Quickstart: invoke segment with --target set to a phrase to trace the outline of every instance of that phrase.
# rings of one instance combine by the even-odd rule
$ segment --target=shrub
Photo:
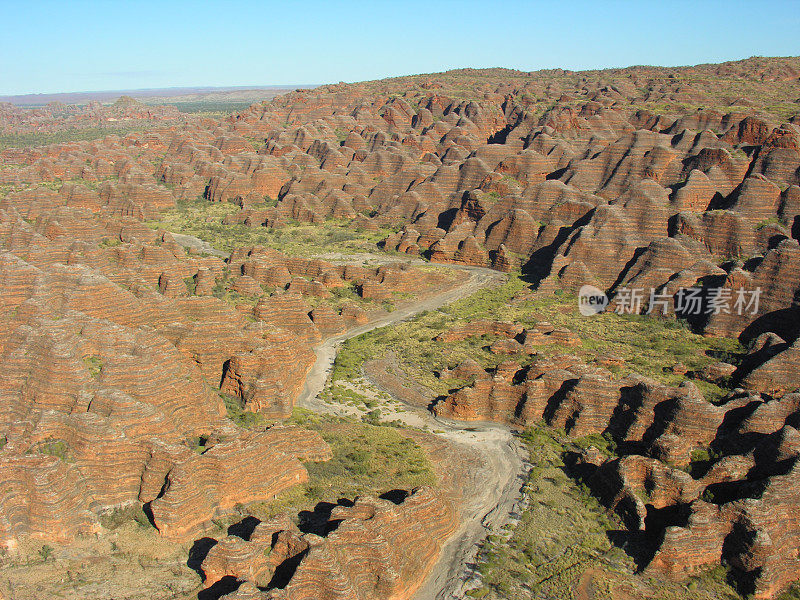
[[[617,444],[609,432],[601,434],[592,434],[575,439],[571,442],[579,449],[584,450],[593,446],[598,449],[601,453],[607,457],[615,456],[617,451]]]
[[[37,451],[41,454],[52,456],[64,461],[70,461],[70,449],[68,444],[66,441],[58,439],[47,439],[39,444],[37,447]]]
[[[270,422],[264,415],[245,410],[240,400],[227,394],[220,392],[219,394],[222,399],[226,409],[228,418],[239,426],[248,429],[255,429],[267,426]]]
[[[46,544],[45,543],[38,551],[39,556],[46,562],[50,559],[54,551],[52,547]]]
[[[141,528],[152,528],[150,521],[145,513],[141,504],[137,503],[123,507],[119,507],[107,512],[101,514],[99,517],[100,522],[103,527],[110,530],[114,530],[130,522],[134,522]]]
[[[101,358],[97,356],[91,356],[83,358],[86,367],[89,371],[92,378],[99,378],[102,371],[103,363]]]

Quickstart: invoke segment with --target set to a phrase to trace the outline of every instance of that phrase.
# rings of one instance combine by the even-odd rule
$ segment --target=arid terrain
[[[129,97],[78,105],[55,102],[36,108],[0,105],[0,599],[325,600],[565,599],[630,600],[800,597],[800,165],[800,58],[758,58],[688,67],[634,67],[596,71],[475,69],[297,89],[240,110],[201,100],[188,95],[169,103]]]

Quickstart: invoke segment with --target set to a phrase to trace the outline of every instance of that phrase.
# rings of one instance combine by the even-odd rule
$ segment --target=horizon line
[[[0,94],[0,101],[8,102],[12,98],[26,98],[40,96],[102,94],[107,94],[128,92],[133,93],[156,91],[195,90],[215,90],[234,91],[282,89],[311,89],[325,85],[335,85],[339,83],[354,84],[408,77],[414,77],[444,74],[454,71],[503,69],[523,73],[533,73],[559,70],[575,73],[584,73],[641,68],[681,69],[740,62],[755,59],[770,59],[775,60],[800,58],[800,55],[771,56],[763,55],[753,55],[745,57],[726,60],[718,62],[701,62],[692,64],[672,65],[646,64],[639,63],[620,66],[609,66],[577,69],[560,66],[545,67],[529,70],[497,65],[489,67],[480,67],[462,66],[439,71],[408,73],[396,75],[386,75],[380,78],[306,84],[297,83],[256,85],[192,85],[94,90],[31,92],[16,94]]]

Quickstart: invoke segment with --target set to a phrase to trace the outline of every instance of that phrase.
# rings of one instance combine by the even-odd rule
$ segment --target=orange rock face
[[[398,503],[375,497],[357,498],[353,504],[335,506],[319,535],[300,532],[285,515],[257,524],[247,540],[234,536],[225,537],[211,549],[201,566],[206,576],[205,584],[210,587],[224,577],[233,577],[241,583],[236,591],[225,598],[262,598],[292,600],[327,598],[351,599],[355,598],[405,600],[411,597],[424,580],[435,560],[443,543],[455,529],[456,521],[452,506],[431,488],[418,488]],[[267,591],[258,593],[256,586]]]
[[[210,226],[279,229],[289,223],[338,224],[332,241],[385,231],[384,249],[443,263],[522,271],[543,291],[597,285],[618,308],[626,288],[654,289],[674,301],[680,288],[700,285],[761,296],[757,310],[704,312],[689,322],[702,333],[739,337],[752,348],[739,368],[705,375],[731,378],[737,390],[718,404],[708,403],[691,380],[675,388],[639,378],[614,379],[615,359],[599,357],[591,367],[567,356],[537,357],[523,370],[512,359],[487,372],[467,362],[451,374],[474,381],[435,405],[441,416],[527,425],[543,420],[577,437],[605,433],[623,449],[619,461],[586,461],[614,485],[597,493],[649,539],[658,541],[650,569],[678,575],[723,560],[746,578],[757,597],[771,597],[797,576],[797,467],[800,228],[800,119],[775,113],[760,98],[789,107],[797,95],[798,59],[757,59],[676,69],[642,68],[576,74],[495,70],[318,87],[259,103],[225,120],[188,117],[171,108],[146,106],[127,100],[111,106],[51,106],[31,111],[0,105],[0,126],[16,133],[55,132],[116,120],[158,122],[151,130],[93,140],[3,150],[0,174],[0,398],[0,543],[10,547],[26,536],[57,540],[100,531],[99,515],[135,503],[147,504],[158,528],[173,539],[189,539],[220,511],[267,498],[305,479],[301,460],[324,460],[327,447],[314,435],[293,431],[297,441],[287,448],[277,428],[253,434],[232,424],[225,408],[288,417],[321,339],[370,322],[369,308],[422,292],[439,282],[430,272],[395,264],[378,268],[291,257],[258,246],[238,249],[226,260],[197,247],[187,251],[170,232],[151,229],[145,222],[186,201],[228,202],[240,208]],[[267,591],[273,598],[404,598],[437,550],[447,513],[424,490],[396,506],[372,498],[338,510],[341,527],[322,540],[281,525],[265,526],[262,539],[234,542],[226,566],[222,544],[212,572],[245,580],[233,597],[263,598],[259,586],[286,561],[303,559],[284,591]],[[443,336],[490,335],[489,350],[515,360],[541,344],[577,345],[578,337],[568,330],[492,323]],[[671,465],[685,466],[710,446],[715,452],[705,474],[688,480]],[[745,81],[753,98],[735,98],[719,81]],[[241,544],[267,544],[276,556],[266,562]],[[414,537],[414,518],[436,535]],[[358,304],[329,302],[358,292]],[[406,559],[410,547],[418,548],[420,560]]]
[[[606,506],[618,513],[630,531],[640,532],[653,548],[646,570],[679,578],[723,561],[732,565],[741,581],[758,597],[772,598],[794,580],[798,561],[795,549],[800,529],[788,514],[796,510],[796,472],[800,465],[800,399],[795,349],[773,334],[759,339],[740,368],[718,364],[715,368],[743,385],[717,405],[709,403],[690,379],[675,388],[636,376],[617,379],[608,371],[567,355],[533,359],[529,367],[520,368],[517,362],[501,363],[495,370],[483,373],[477,365],[464,364],[446,375],[475,380],[434,405],[436,415],[468,421],[497,421],[530,426],[541,421],[564,430],[573,438],[602,434],[617,445],[621,458],[608,459],[588,451],[576,459],[576,469]],[[692,475],[675,467],[703,469]],[[709,377],[713,372],[708,369],[697,376]],[[760,395],[767,385],[772,395]],[[597,363],[608,363],[608,358],[598,357]]]
[[[509,72],[492,77],[489,86],[470,101],[448,97],[446,89],[426,87],[429,81],[406,90],[398,81],[364,86],[323,86],[254,106],[225,122],[202,121],[181,131],[161,129],[131,136],[31,150],[8,150],[7,159],[24,167],[4,176],[12,183],[80,179],[88,183],[67,183],[59,193],[39,192],[48,204],[75,210],[103,211],[118,217],[149,218],[178,199],[193,199],[201,194],[213,202],[236,202],[242,209],[224,222],[277,228],[292,220],[317,224],[329,219],[349,219],[353,227],[373,231],[386,225],[398,229],[383,242],[386,248],[409,254],[423,253],[435,261],[529,271],[546,286],[578,287],[589,282],[611,291],[646,248],[663,248],[670,239],[685,249],[662,257],[647,283],[663,285],[677,277],[688,286],[707,276],[702,263],[763,254],[790,238],[799,207],[800,132],[796,117],[783,124],[757,111],[675,110],[674,114],[658,116],[630,105],[687,103],[700,106],[720,96],[711,80],[734,73],[756,86],[782,90],[793,75],[763,80],[760,58],[742,62],[682,69],[697,81],[691,89],[662,70],[584,75],[580,85],[550,81],[547,76]],[[307,270],[254,256],[251,264],[233,264],[262,285],[318,296],[338,285],[342,275],[332,268]],[[378,301],[401,289],[344,278]],[[184,295],[180,280],[195,274],[163,273],[162,290],[171,297]],[[28,190],[9,195],[26,218],[38,217]],[[75,226],[64,212],[41,230],[52,237]],[[31,120],[79,118],[80,109],[51,108]],[[112,109],[131,118],[156,110],[132,102]],[[13,126],[24,127],[30,116],[11,108],[3,117]],[[774,59],[774,72],[796,73],[794,59]],[[250,280],[237,280],[236,291],[249,296],[260,292]],[[546,98],[550,108],[542,115],[530,105],[530,97]]]
[[[154,523],[161,533],[169,538],[184,541],[195,539],[202,525],[207,524],[215,514],[224,514],[236,506],[271,499],[282,491],[307,481],[307,473],[299,460],[325,461],[331,458],[330,449],[318,434],[296,428],[275,427],[259,434],[242,436],[230,442],[220,442],[199,455],[193,456],[172,467],[166,475],[164,492],[150,502]],[[270,453],[269,469],[265,471],[263,448],[268,448]]]
[[[277,418],[285,418],[291,416],[294,400],[302,390],[306,375],[315,361],[314,353],[285,330],[278,328],[263,331],[262,337],[267,343],[254,349],[233,355],[228,363],[222,379],[221,390],[234,397],[242,400],[245,409]]]
[[[189,540],[216,516],[232,510],[235,505],[264,500],[305,480],[308,475],[299,460],[327,460],[330,450],[317,434],[300,430],[271,429],[258,435],[239,428],[229,420],[219,390],[222,382],[235,377],[248,408],[275,415],[288,413],[314,355],[290,332],[253,323],[219,299],[193,297],[188,282],[212,283],[225,264],[216,257],[190,257],[167,233],[137,227],[130,219],[98,218],[93,214],[60,207],[58,230],[46,219],[29,225],[11,205],[0,212],[0,314],[0,350],[6,369],[1,383],[3,436],[0,461],[3,500],[0,509],[0,544],[11,549],[26,537],[66,541],[81,533],[101,533],[100,515],[137,503],[147,506],[159,531],[174,540]]]

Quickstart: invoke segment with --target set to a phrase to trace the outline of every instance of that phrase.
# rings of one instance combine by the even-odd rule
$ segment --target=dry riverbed
[[[425,409],[405,404],[397,398],[387,399],[387,390],[379,391],[367,381],[354,390],[379,402],[382,420],[399,420],[405,425],[427,431],[441,438],[450,448],[448,455],[453,462],[448,465],[439,464],[439,470],[459,473],[458,477],[451,477],[448,484],[461,506],[460,525],[444,547],[438,561],[415,596],[415,600],[440,600],[465,598],[465,592],[478,586],[473,568],[480,543],[489,534],[500,535],[505,531],[503,527],[516,521],[524,508],[522,491],[528,471],[527,451],[508,428],[493,424],[474,424],[468,427],[434,417]],[[364,414],[362,408],[324,400],[319,397],[330,375],[339,346],[346,340],[376,328],[393,324],[466,297],[482,288],[500,284],[505,277],[489,269],[451,267],[465,274],[464,282],[454,288],[407,305],[368,324],[326,341],[316,348],[317,360],[306,380],[305,388],[298,401],[298,407],[339,416],[359,416]],[[466,458],[471,467],[466,469],[461,464]]]

